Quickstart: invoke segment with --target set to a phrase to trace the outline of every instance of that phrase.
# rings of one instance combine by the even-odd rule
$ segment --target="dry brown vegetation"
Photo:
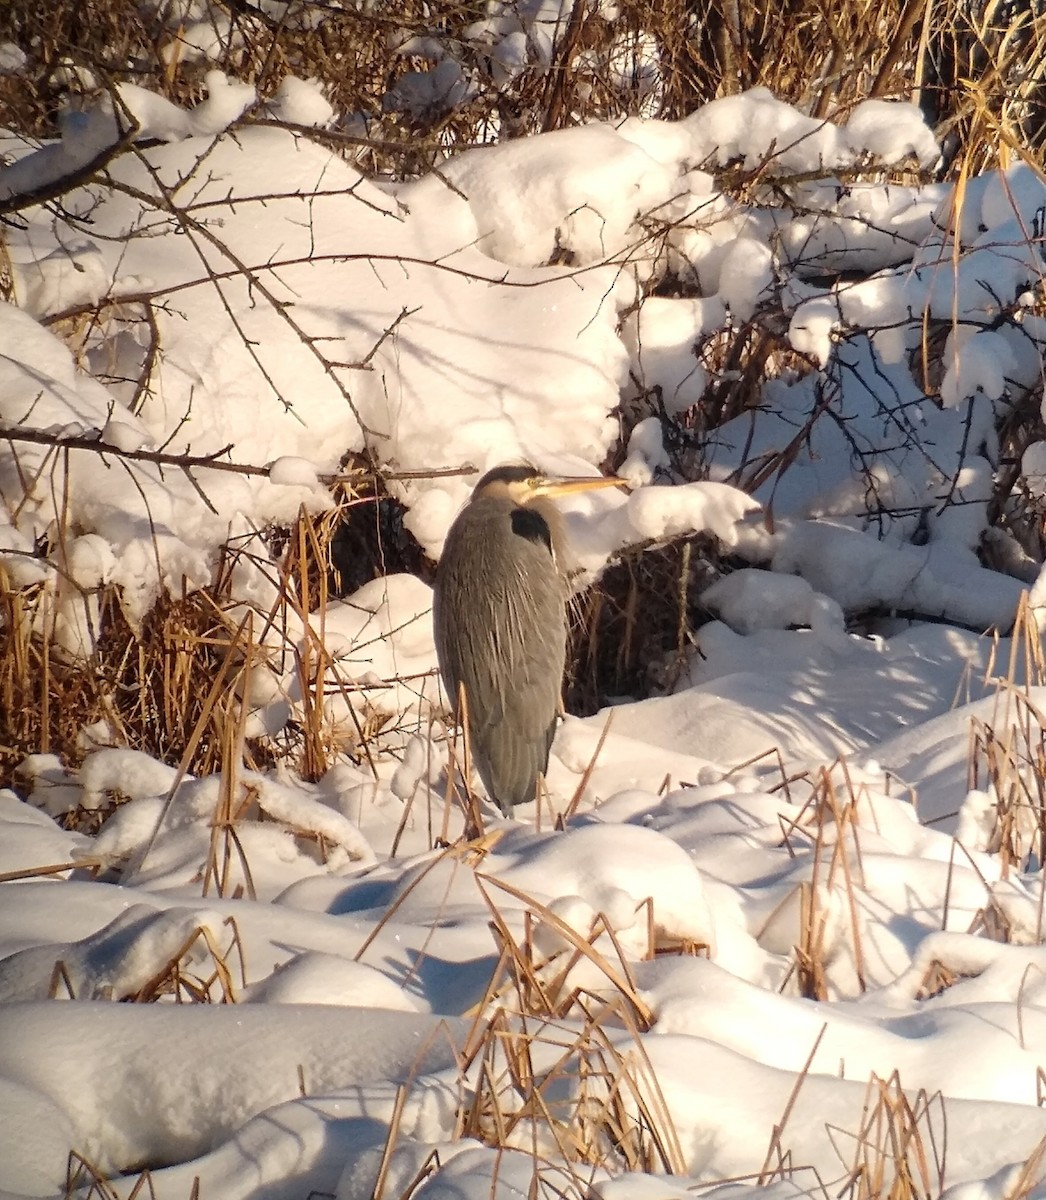
[[[52,131],[55,112],[73,87],[72,72],[86,69],[100,82],[132,81],[182,103],[199,97],[205,71],[214,66],[253,83],[263,97],[273,94],[287,73],[320,79],[345,131],[357,117],[368,123],[374,165],[416,169],[423,155],[487,140],[495,127],[513,135],[639,112],[675,119],[717,96],[762,85],[818,116],[828,116],[864,98],[921,95],[941,134],[975,142],[980,162],[993,158],[1001,139],[1016,135],[1033,150],[1046,140],[1041,86],[1046,60],[1046,24],[1037,3],[890,0],[880,5],[794,0],[782,5],[716,0],[628,0],[612,21],[596,5],[578,4],[560,28],[550,30],[548,62],[534,62],[506,87],[499,79],[473,26],[486,15],[483,3],[408,0],[391,8],[310,0],[279,6],[233,0],[212,5],[209,29],[195,29],[184,5],[134,0],[89,0],[48,4],[11,0],[0,12],[0,41],[12,40],[29,54],[28,74],[0,81],[0,107],[9,113],[5,122],[42,135]],[[396,79],[431,62],[425,43],[411,40],[434,38],[453,45],[476,75],[474,96],[453,111],[437,104],[425,112],[395,111]],[[661,65],[655,81],[645,76],[640,60],[644,45],[656,45]],[[212,46],[207,62],[191,50],[206,35]]]

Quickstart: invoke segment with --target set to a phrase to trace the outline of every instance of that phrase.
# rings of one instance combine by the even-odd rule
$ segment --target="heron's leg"
[[[472,784],[472,756],[467,694],[463,682],[458,682],[457,713],[462,735],[463,753],[463,761],[461,769],[465,792],[464,814],[465,818],[465,836],[468,841],[483,836],[485,830],[480,803]]]

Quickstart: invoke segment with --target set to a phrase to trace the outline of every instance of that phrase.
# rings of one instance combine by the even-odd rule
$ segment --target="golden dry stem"
[[[1021,872],[1033,864],[1041,865],[1046,855],[1046,715],[1030,689],[1041,687],[1046,679],[1046,665],[1037,616],[1026,593],[1021,597],[1007,661],[999,664],[997,651],[988,661],[987,678],[997,689],[990,719],[971,718],[966,776],[968,787],[988,794],[994,804],[993,823],[986,835],[984,849],[1001,857],[1004,879],[1012,871]],[[985,928],[991,927],[997,935],[1008,925],[1000,915],[986,917]]]
[[[794,856],[801,847],[811,859],[810,876],[797,884],[799,921],[792,966],[781,985],[783,991],[794,980],[800,995],[810,999],[826,1000],[831,997],[831,957],[838,953],[836,927],[840,922],[829,901],[842,899],[847,916],[845,924],[850,959],[859,991],[865,990],[859,895],[863,888],[860,839],[863,785],[856,785],[843,759],[817,771],[810,781],[810,794],[793,819],[780,818],[784,844]],[[767,921],[792,904],[792,897],[786,897]],[[783,779],[783,787],[797,782],[795,776]]]
[[[899,1075],[895,1072],[886,1080],[873,1075],[868,1084],[863,1121],[855,1135],[840,1136],[840,1143],[853,1141],[852,1164],[849,1180],[839,1194],[851,1200],[935,1200],[944,1191],[945,1173],[946,1124],[943,1098],[939,1093],[930,1095],[921,1089],[911,1097],[903,1090]]]

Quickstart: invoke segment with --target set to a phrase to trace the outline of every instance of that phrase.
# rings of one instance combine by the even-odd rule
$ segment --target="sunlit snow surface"
[[[308,140],[258,125],[213,139],[252,97],[213,73],[208,100],[190,114],[129,89],[123,98],[154,145],[111,163],[112,182],[71,196],[61,221],[39,207],[7,235],[18,305],[0,306],[0,421],[73,437],[93,436],[126,453],[157,446],[271,468],[267,477],[179,471],[73,448],[58,488],[42,444],[6,443],[0,465],[2,563],[20,585],[52,588],[62,642],[72,654],[91,647],[90,589],[115,581],[138,616],[161,589],[206,582],[221,544],[331,502],[320,478],[353,449],[402,472],[527,456],[547,469],[594,471],[614,441],[621,390],[658,388],[670,414],[698,403],[709,377],[693,343],[755,312],[777,288],[794,347],[817,369],[767,385],[762,404],[709,435],[707,482],[652,487],[667,459],[656,422],[632,433],[625,470],[636,491],[590,496],[569,514],[579,565],[595,571],[621,546],[699,529],[751,562],[706,595],[720,619],[703,626],[670,694],[562,724],[549,770],[549,811],[525,807],[493,843],[433,850],[461,834],[461,817],[444,809],[446,745],[417,736],[371,770],[344,763],[315,785],[243,771],[235,782],[252,806],[227,837],[215,823],[225,785],[122,750],[100,750],[74,775],[45,754],[24,763],[22,799],[0,793],[0,872],[65,865],[59,877],[4,882],[0,900],[0,1191],[17,1197],[62,1195],[72,1149],[129,1197],[144,1166],[156,1197],[371,1197],[375,1194],[467,1198],[531,1195],[536,1149],[551,1192],[616,1200],[691,1195],[684,1187],[773,1174],[773,1200],[840,1191],[872,1154],[876,1083],[897,1076],[920,1114],[932,1195],[1008,1197],[1046,1129],[1038,1098],[1046,1035],[1041,873],[1005,869],[991,839],[994,796],[966,776],[971,722],[1005,732],[1023,711],[985,672],[1006,673],[1008,646],[944,624],[918,624],[879,641],[848,636],[846,613],[891,606],[975,628],[1009,624],[1025,585],[978,563],[995,455],[995,408],[1040,371],[1043,325],[1033,317],[950,339],[939,407],[918,392],[908,363],[926,311],[985,323],[1035,284],[1040,265],[1026,239],[1046,190],[1029,171],[972,181],[960,214],[946,189],[797,183],[794,209],[742,207],[716,189],[711,169],[776,153],[781,172],[840,171],[873,156],[931,164],[937,151],[912,105],[864,104],[843,125],[812,120],[762,91],[717,102],[681,121],[585,127],[461,155],[438,176],[384,191]],[[486,996],[505,936],[566,959],[598,921],[610,928],[595,944],[652,1019],[648,1032],[608,1020],[604,1033],[671,1134],[679,1179],[607,1175],[519,1128],[504,1153],[458,1135],[462,1102],[481,1082],[482,1059],[460,1057],[500,1001]],[[428,588],[399,575],[328,607],[323,638],[344,679],[432,679]],[[40,186],[88,160],[113,137],[111,110],[71,122],[61,143],[33,150],[8,137],[0,193]],[[413,532],[435,554],[472,480],[453,477],[399,483]],[[110,329],[86,337],[80,367],[42,320],[109,295],[126,300]],[[165,966],[181,954],[209,989],[243,1006],[115,1003],[157,993]],[[636,287],[672,269],[700,290],[700,299],[635,301]],[[298,703],[290,677],[258,677],[261,722]],[[284,119],[322,123],[324,107],[303,83],[280,94]],[[552,1070],[578,1010],[533,1041],[534,1070]],[[72,808],[103,809],[121,798],[95,838],[63,831],[57,819]],[[580,956],[565,983],[593,998],[616,991],[597,964]],[[60,565],[34,553],[66,505],[72,518]],[[239,597],[263,608],[271,598],[264,571],[242,573]],[[800,997],[802,955],[823,969],[820,1003]],[[565,1070],[547,1097],[555,1112],[568,1111],[577,1076]],[[133,385],[149,355],[148,298],[160,347],[141,395]],[[387,712],[417,704],[417,687],[385,688]],[[511,26],[484,28],[510,73]],[[1028,452],[1028,470],[1042,489],[1042,456]],[[726,1200],[754,1194],[745,1182],[718,1193]],[[565,831],[552,826],[581,789]],[[836,420],[809,422],[830,401]]]

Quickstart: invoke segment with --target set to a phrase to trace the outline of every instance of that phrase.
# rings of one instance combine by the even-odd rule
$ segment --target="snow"
[[[467,197],[480,234],[479,248],[503,263],[535,266],[548,261],[557,248],[569,252],[583,266],[628,253],[637,218],[670,199],[678,184],[678,170],[660,163],[609,127],[595,125],[556,131],[539,138],[511,141],[454,159],[444,171],[448,181]]]
[[[852,149],[886,163],[896,163],[910,156],[923,167],[932,167],[939,159],[939,151],[932,134],[927,128],[918,106],[910,103],[869,99],[858,104],[847,119],[845,128]]]
[[[314,81],[300,79],[288,74],[281,83],[275,95],[269,103],[268,108],[274,118],[293,124],[321,127],[329,125],[334,117],[334,111],[328,100],[324,97],[320,88]]]
[[[0,73],[7,74],[18,74],[26,62],[26,54],[21,48],[11,42],[2,42],[0,46]]]
[[[269,481],[287,486],[296,485],[312,487],[317,486],[318,480],[316,468],[308,459],[290,456],[282,456],[269,465]]]
[[[413,1065],[443,1067],[453,1060],[453,1038],[461,1037],[461,1023],[385,1010],[357,1009],[353,1014],[354,1038],[343,1040],[345,1009],[310,1005],[208,1007],[202,1025],[199,1011],[184,1007],[122,1006],[86,1002],[60,1007],[47,1002],[9,1007],[0,1049],[3,1077],[45,1096],[59,1113],[72,1111],[74,1135],[81,1152],[103,1170],[136,1161],[175,1161],[196,1156],[230,1136],[254,1115],[300,1094],[300,1081],[319,1093],[333,1085],[346,1089],[404,1076]],[[104,1055],[78,1055],[75,1047],[88,1042],[115,1050],[128,1065],[116,1088]],[[171,1088],[154,1090],[152,1069],[159,1067]],[[203,1077],[196,1065],[201,1053],[210,1059],[212,1070]],[[135,1072],[135,1060],[153,1064],[148,1072]]]
[[[702,593],[702,601],[716,611],[728,614],[730,626],[743,633],[751,633],[759,629],[784,629],[790,626],[815,626],[821,614],[831,613],[838,630],[843,632],[844,618],[841,606],[816,592],[809,582],[800,576],[770,572],[751,568],[742,568],[722,577]]]
[[[736,542],[735,524],[747,514],[758,510],[758,505],[737,489],[720,483],[708,482],[676,485],[672,487],[652,485],[633,492],[628,499],[627,511],[630,524],[642,538],[661,539],[685,532],[707,530],[713,533],[725,544],[731,546]]]
[[[639,369],[639,384],[646,385],[649,371],[650,386],[659,386],[667,411],[674,416],[698,403],[704,392],[707,379],[707,372],[696,359],[696,350],[700,337],[723,326],[726,317],[719,299],[667,299],[651,296],[631,318],[625,328],[626,345]]]
[[[249,735],[276,747],[312,713],[343,756],[315,783],[282,765],[197,776],[118,745],[106,721],[83,730],[84,761],[74,769],[41,746],[0,800],[0,1194],[63,1196],[72,1151],[129,1198],[145,1168],[156,1197],[392,1196],[532,1196],[537,1185],[606,1200],[703,1194],[745,1200],[766,1164],[788,1163],[759,1195],[848,1194],[882,1114],[907,1097],[938,1160],[928,1192],[958,1200],[1010,1196],[1046,1134],[1037,1084],[1046,1047],[1040,744],[1046,693],[1012,624],[1029,584],[981,561],[1008,406],[1040,384],[1046,324],[1034,307],[1043,262],[1032,239],[1046,190],[1023,164],[953,185],[880,182],[883,163],[934,168],[939,150],[913,104],[868,100],[843,119],[816,119],[760,90],[712,101],[679,122],[634,118],[475,147],[412,183],[375,182],[290,127],[329,125],[333,110],[314,82],[289,78],[263,111],[252,88],[213,69],[192,109],[125,85],[64,121],[61,140],[38,147],[4,133],[0,197],[34,192],[110,152],[109,183],[81,183],[56,209],[27,203],[5,234],[15,293],[0,309],[0,566],[12,590],[46,597],[63,663],[85,670],[97,641],[100,587],[117,585],[128,620],[211,581],[224,547],[242,546],[230,582],[235,620],[254,614],[265,650],[223,687]],[[450,745],[435,669],[429,585],[413,575],[386,575],[315,612],[275,611],[282,560],[265,532],[335,506],[328,484],[351,455],[371,455],[425,551],[435,557],[478,471],[520,457],[568,475],[598,471],[624,431],[627,491],[592,491],[563,504],[577,565],[593,577],[614,557],[693,532],[716,542],[730,568],[700,594],[713,619],[691,633],[664,693],[561,722],[543,799],[465,843],[461,810],[447,800]],[[466,36],[503,79],[548,59],[562,4],[490,5]],[[467,103],[472,69],[440,47],[403,44],[432,69],[402,74],[388,102],[412,111]],[[621,1120],[658,1127],[674,1178],[626,1169],[607,1130],[595,1162],[572,1139],[607,1115],[612,1084]],[[779,330],[775,378],[753,382],[714,351],[746,321]],[[216,60],[231,33],[183,4],[170,54]],[[928,319],[949,322],[933,395],[915,368]],[[1022,448],[1022,489],[1046,494],[1046,447]],[[773,177],[734,199],[719,170],[734,163]],[[733,386],[751,393],[706,430],[702,407]],[[990,779],[986,730],[1011,753]],[[79,311],[105,299],[103,317],[81,330]],[[351,753],[369,723],[373,761]],[[493,1092],[505,1127],[491,1138]],[[0,70],[20,69],[6,44]]]
[[[1021,469],[1022,475],[1030,491],[1037,496],[1046,495],[1046,442],[1040,441],[1033,441],[1026,448],[1022,456]]]

